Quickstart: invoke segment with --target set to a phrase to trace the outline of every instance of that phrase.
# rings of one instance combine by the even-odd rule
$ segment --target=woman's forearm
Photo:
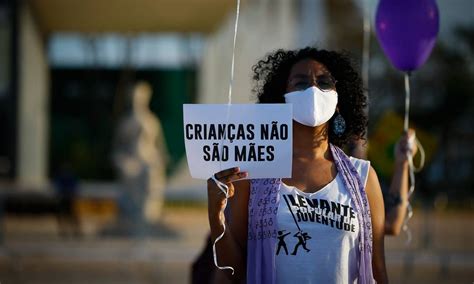
[[[391,235],[398,235],[400,232],[405,218],[408,201],[409,178],[408,173],[408,161],[404,161],[395,164],[394,172],[390,186],[389,193],[392,196],[399,198],[399,202],[392,207],[387,208],[386,213],[386,217],[385,228],[386,234]]]
[[[232,266],[235,272],[233,276],[230,269],[223,270],[230,280],[235,283],[239,282],[243,279],[245,279],[246,273],[246,248],[241,247],[232,233],[229,223],[225,219],[222,213],[214,213],[210,211],[209,214],[209,221],[211,232],[211,238],[212,244],[222,233],[224,228],[222,224],[224,220],[226,228],[224,236],[217,242],[216,247],[217,261],[219,266]]]

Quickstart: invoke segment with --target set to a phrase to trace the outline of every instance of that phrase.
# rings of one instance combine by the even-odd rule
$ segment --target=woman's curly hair
[[[307,47],[302,49],[292,51],[288,51],[280,49],[268,55],[253,66],[253,78],[255,81],[253,92],[257,95],[258,103],[285,103],[284,96],[286,92],[288,78],[293,65],[302,60],[307,59],[313,59],[326,66],[326,67],[337,82],[336,87],[338,95],[338,104],[339,112],[343,117],[346,123],[346,131],[340,136],[335,135],[332,129],[333,121],[335,115],[329,120],[328,129],[329,141],[337,146],[342,147],[351,141],[364,138],[365,133],[368,120],[365,110],[367,106],[367,99],[363,91],[362,82],[361,78],[355,70],[349,57],[346,52],[341,52],[329,51],[312,47]]]

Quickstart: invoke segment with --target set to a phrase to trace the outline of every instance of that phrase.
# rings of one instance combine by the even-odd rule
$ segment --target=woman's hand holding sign
[[[218,216],[220,220],[222,217],[220,216],[225,205],[225,201],[226,197],[225,193],[220,189],[216,182],[212,177],[207,180],[208,196],[208,200],[209,214],[215,217]],[[235,189],[232,182],[247,177],[247,172],[242,172],[238,167],[234,167],[219,172],[214,174],[214,178],[218,181],[224,184],[228,187],[228,198],[233,197]]]

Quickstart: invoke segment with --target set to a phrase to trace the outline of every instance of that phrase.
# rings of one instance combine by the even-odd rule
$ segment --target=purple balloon
[[[435,0],[381,0],[378,5],[376,15],[376,33],[383,50],[386,55],[397,69],[404,71],[412,71],[423,65],[428,58],[434,46],[439,29],[439,12]]]

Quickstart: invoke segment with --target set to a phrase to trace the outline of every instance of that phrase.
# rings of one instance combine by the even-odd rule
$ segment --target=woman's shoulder
[[[350,156],[349,155],[349,159],[354,166],[361,177],[364,183],[365,184],[366,184],[369,172],[371,167],[370,165],[370,161],[368,160],[358,158]]]
[[[370,161],[368,160],[363,159],[354,157],[353,156],[349,156],[349,159],[353,165],[357,168],[357,167],[361,167],[365,166],[366,167],[370,166]]]

